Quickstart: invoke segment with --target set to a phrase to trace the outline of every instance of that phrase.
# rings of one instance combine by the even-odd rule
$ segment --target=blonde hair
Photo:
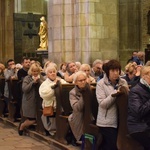
[[[150,66],[150,60],[146,62],[145,66]]]
[[[40,75],[41,69],[41,68],[39,64],[40,63],[33,63],[30,67],[28,71],[28,75],[32,75],[32,71],[35,69],[37,69]]]
[[[136,65],[132,63],[128,63],[125,67],[125,72],[131,74],[132,74],[135,69],[136,71]]]
[[[89,64],[83,64],[81,65],[79,70],[82,71],[84,71],[82,70],[86,67],[88,67],[88,68],[90,72],[91,68]]]
[[[5,70],[5,68],[4,64],[0,63],[0,69]]]
[[[141,69],[141,77],[144,77],[142,76],[146,75],[150,74],[150,66],[143,66]]]

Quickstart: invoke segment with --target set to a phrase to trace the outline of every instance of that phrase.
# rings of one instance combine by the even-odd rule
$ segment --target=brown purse
[[[43,115],[46,116],[53,116],[54,114],[54,108],[53,104],[54,106],[54,102],[53,100],[52,106],[48,106],[43,108]]]

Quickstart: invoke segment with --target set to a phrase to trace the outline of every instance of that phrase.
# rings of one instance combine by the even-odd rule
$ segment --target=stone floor
[[[19,136],[16,130],[9,125],[6,125],[0,122],[0,150],[61,150],[57,148],[52,145],[49,145],[46,143],[45,142],[36,140],[28,136]]]
[[[45,136],[39,134],[34,131],[30,131],[25,134],[26,135],[20,136],[18,134],[17,129],[18,123],[11,122],[4,118],[0,118],[0,150],[79,150],[81,149],[79,145],[79,147],[75,147],[71,145],[63,145],[60,143],[59,143],[53,139],[49,137]]]

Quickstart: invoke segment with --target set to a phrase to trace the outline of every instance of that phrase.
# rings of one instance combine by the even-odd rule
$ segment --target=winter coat
[[[34,79],[33,81],[32,76],[29,75],[25,77],[22,84],[23,97],[22,100],[22,106],[23,116],[25,117],[32,118],[36,118],[36,107],[37,101],[38,91],[40,85],[43,81],[42,76],[40,79],[38,83],[34,83]]]
[[[76,139],[76,140],[80,140],[81,137],[83,133],[83,115],[84,107],[84,103],[82,95],[82,90],[81,90],[76,86],[70,91],[69,95],[70,103],[73,110],[73,113],[68,117],[70,118],[68,118],[71,129]]]
[[[47,108],[47,106],[51,106],[53,105],[55,109],[56,107],[56,98],[54,94],[54,89],[52,89],[52,85],[53,87],[56,83],[48,78],[46,78],[46,79],[41,85],[39,89],[39,93],[41,98],[43,99],[42,105],[43,109],[45,105]],[[61,79],[60,78],[60,82],[63,83],[67,83],[65,80]]]
[[[140,82],[136,85],[136,86],[131,89],[129,93],[128,106],[128,128],[130,133],[137,132],[141,132],[147,129],[149,123],[149,128],[150,126],[150,89]]]
[[[125,86],[128,87],[127,83],[124,79],[120,78],[119,77],[118,83],[114,88],[111,83],[109,81],[106,75],[106,73],[103,78],[97,83],[96,90],[96,95],[99,106],[98,107],[98,111],[97,120],[96,122],[97,126],[102,127],[112,127],[117,128],[118,120],[117,122],[118,118],[116,103],[115,102],[116,98],[111,96],[113,94],[117,92],[117,90],[116,89],[121,86]]]

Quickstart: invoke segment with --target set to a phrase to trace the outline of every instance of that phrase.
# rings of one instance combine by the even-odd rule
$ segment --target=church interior
[[[113,0],[31,0],[0,0],[0,20],[1,24],[0,29],[0,61],[4,63],[10,58],[14,59],[16,63],[20,61],[23,56],[26,56],[37,59],[42,62],[48,59],[53,61],[58,64],[68,61],[78,61],[82,63],[88,63],[90,64],[96,59],[106,60],[111,59],[118,59],[121,63],[124,66],[129,58],[130,58],[133,51],[142,51],[146,52],[146,62],[150,56],[149,48],[150,40],[150,0],[117,0],[119,1]],[[40,25],[40,19],[43,15],[46,18],[48,30],[48,47],[44,50],[38,50],[40,39],[38,34]]]

